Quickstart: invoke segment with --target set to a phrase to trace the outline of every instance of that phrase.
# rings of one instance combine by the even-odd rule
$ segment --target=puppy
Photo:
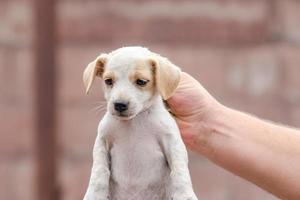
[[[186,149],[175,121],[166,109],[163,102],[170,97],[180,81],[180,69],[166,59],[142,47],[124,47],[107,54],[102,54],[87,66],[83,75],[83,79],[87,94],[90,89],[95,77],[101,77],[104,82],[105,99],[107,100],[107,112],[99,123],[97,136],[93,151],[93,165],[88,188],[83,200],[194,200],[198,198],[194,194],[188,168],[188,159]]]

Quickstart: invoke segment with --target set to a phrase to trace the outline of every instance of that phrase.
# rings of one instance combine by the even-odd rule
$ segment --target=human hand
[[[273,124],[233,109],[228,108],[219,103],[203,88],[199,82],[186,73],[182,73],[179,85],[172,97],[167,101],[171,110],[174,115],[184,141],[187,147],[200,153],[218,165],[272,193],[282,199],[299,199],[300,195],[299,189],[300,181],[300,173],[297,173],[300,165],[299,159],[300,143],[299,130]]]
[[[190,149],[204,153],[206,144],[207,143],[212,131],[211,123],[211,119],[217,116],[218,110],[222,108],[222,105],[217,102],[202,86],[198,81],[188,74],[182,71],[180,82],[172,97],[167,100],[167,102],[171,110],[172,114],[174,114],[176,121],[178,125],[184,142]]]

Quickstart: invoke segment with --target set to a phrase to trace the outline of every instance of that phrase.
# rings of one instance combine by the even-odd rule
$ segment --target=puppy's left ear
[[[150,58],[150,63],[152,66],[154,70],[154,74],[155,78],[156,86],[163,99],[166,100],[171,97],[173,93],[179,84],[181,71],[179,67],[178,67],[172,63],[166,58],[157,55],[154,57]]]
[[[85,69],[83,75],[83,81],[86,93],[87,95],[89,91],[96,76],[102,77],[102,75],[104,71],[104,66],[107,61],[108,55],[109,54],[102,54],[96,58],[93,62],[89,63],[87,67]]]

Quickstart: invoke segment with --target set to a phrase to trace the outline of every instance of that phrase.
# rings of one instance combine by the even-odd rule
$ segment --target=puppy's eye
[[[143,87],[144,86],[150,81],[148,80],[137,79],[136,82],[136,84]]]
[[[109,86],[113,85],[113,80],[110,78],[106,79],[105,80],[105,84]]]

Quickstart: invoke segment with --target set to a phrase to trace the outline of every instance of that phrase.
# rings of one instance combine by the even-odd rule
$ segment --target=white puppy
[[[89,184],[84,200],[175,200],[194,200],[198,198],[194,194],[188,168],[188,161],[187,152],[180,135],[179,130],[174,120],[164,106],[163,100],[170,97],[180,81],[180,69],[164,58],[141,47],[124,47],[107,54],[102,54],[94,61],[90,63],[84,71],[83,80],[88,93],[93,81],[96,76],[102,77],[104,84],[105,97],[107,101],[107,112],[99,124],[97,136],[93,152],[93,165]]]

